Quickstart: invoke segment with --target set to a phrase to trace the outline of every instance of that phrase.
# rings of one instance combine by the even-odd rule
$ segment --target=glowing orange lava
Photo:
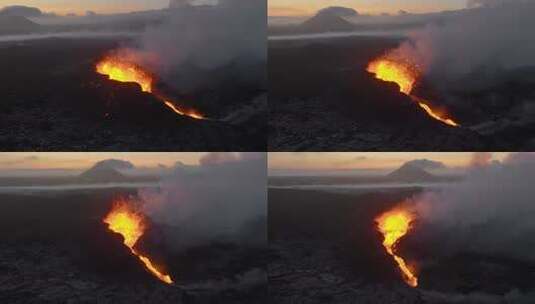
[[[414,220],[414,215],[408,211],[401,209],[395,209],[382,214],[375,219],[378,229],[384,235],[383,245],[388,253],[392,256],[398,265],[402,273],[404,281],[412,287],[417,287],[418,283],[418,279],[406,264],[403,258],[396,255],[396,246],[401,238],[409,232],[411,228],[411,224]]]
[[[188,116],[192,118],[201,120],[206,118],[201,114],[193,110],[182,110],[175,105],[171,102],[166,100],[164,100],[164,104],[168,107],[170,108],[176,113],[180,115],[184,115]]]
[[[96,70],[99,74],[106,75],[111,80],[122,82],[127,82],[136,83],[140,85],[143,92],[151,93],[159,99],[169,108],[174,112],[182,116],[187,116],[196,119],[206,119],[203,115],[193,110],[182,110],[171,102],[166,100],[153,90],[154,77],[147,71],[141,67],[131,62],[122,59],[117,56],[108,56],[96,64]]]
[[[395,82],[399,87],[401,92],[411,97],[411,99],[417,103],[429,116],[450,126],[456,127],[459,126],[453,119],[447,117],[431,107],[427,101],[421,98],[411,95],[411,93],[418,79],[420,78],[421,74],[417,67],[410,63],[387,57],[382,57],[371,62],[367,67],[367,71],[375,75],[376,78],[387,82]]]
[[[150,74],[140,67],[130,62],[124,61],[118,58],[114,57],[107,57],[97,64],[96,71],[101,74],[109,77],[109,79],[121,82],[131,82],[139,84],[144,92],[152,93],[153,78]]]
[[[125,202],[116,203],[113,208],[102,221],[108,225],[108,229],[123,236],[125,244],[135,256],[137,256],[149,271],[160,280],[168,284],[174,283],[169,275],[165,275],[155,267],[149,258],[137,252],[134,247],[138,240],[143,234],[146,228],[145,219],[143,215],[135,211]]]

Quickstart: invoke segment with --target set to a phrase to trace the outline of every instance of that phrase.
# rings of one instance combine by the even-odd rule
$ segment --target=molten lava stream
[[[169,275],[164,274],[151,262],[150,258],[139,253],[134,248],[134,247],[140,237],[143,235],[146,228],[145,219],[143,215],[131,209],[131,207],[125,202],[116,203],[113,208],[102,221],[108,225],[108,229],[123,236],[124,240],[124,243],[130,250],[145,266],[147,270],[160,280],[168,284],[172,284],[174,282]]]
[[[367,67],[367,71],[375,75],[377,79],[398,84],[401,92],[407,95],[423,109],[430,117],[450,126],[457,127],[460,125],[452,119],[447,117],[444,114],[440,114],[437,110],[432,109],[428,101],[413,95],[411,93],[415,84],[420,76],[420,72],[417,67],[407,62],[394,60],[393,58],[382,57],[371,62]]]
[[[96,71],[100,74],[107,76],[111,80],[122,82],[130,82],[139,84],[141,87],[143,92],[151,93],[165,104],[169,108],[174,112],[182,116],[187,116],[198,120],[205,119],[203,115],[193,110],[182,110],[171,102],[159,95],[154,93],[153,87],[154,77],[148,72],[136,64],[123,60],[117,57],[110,56],[97,63],[96,67]]]
[[[139,84],[141,87],[143,92],[152,93],[153,78],[152,75],[140,67],[134,64],[121,60],[117,58],[108,57],[98,63],[96,69],[98,73],[108,76],[110,80],[113,80],[121,82],[131,82]]]
[[[201,120],[206,118],[201,114],[193,110],[183,110],[178,107],[171,102],[167,100],[164,100],[164,104],[168,107],[170,108],[176,113],[180,115],[185,115],[195,119]]]
[[[402,258],[396,254],[396,246],[401,238],[409,232],[411,228],[411,224],[414,219],[414,215],[408,211],[401,209],[396,209],[382,214],[375,219],[378,229],[384,236],[383,245],[388,253],[393,257],[402,273],[405,282],[412,287],[418,287],[418,279],[406,264],[403,258]]]

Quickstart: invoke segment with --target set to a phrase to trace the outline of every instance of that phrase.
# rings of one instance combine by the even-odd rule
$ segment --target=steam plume
[[[413,33],[409,41],[401,45],[397,52],[404,57],[415,61],[423,69],[425,74],[434,79],[436,83],[442,84],[460,79],[470,73],[476,72],[494,74],[504,70],[527,66],[535,66],[535,40],[532,34],[532,30],[535,26],[535,1],[520,1],[477,0],[468,2],[469,7],[481,7],[477,9],[468,9],[461,12],[456,16],[445,19],[440,25],[432,25]]]
[[[445,252],[450,253],[461,250],[531,261],[535,261],[535,240],[532,236],[535,231],[535,205],[533,201],[535,194],[535,188],[532,181],[535,177],[535,166],[534,157],[522,153],[512,155],[502,163],[493,163],[473,169],[464,181],[437,192],[429,192],[416,199],[418,212],[424,222],[436,236],[440,235],[440,241]]]
[[[242,153],[238,154],[220,153],[212,153],[204,157],[199,167],[177,167],[174,173],[162,182],[160,190],[140,190],[140,195],[145,202],[145,212],[156,222],[165,224],[174,228],[169,237],[179,249],[214,241],[223,241],[265,243],[265,235],[261,231],[257,234],[252,233],[251,229],[263,227],[267,211],[267,194],[265,186],[267,182],[267,161],[265,153]]]
[[[267,18],[266,5],[264,0],[219,0],[218,5],[204,6],[195,6],[185,5],[193,1],[172,1],[170,6],[178,8],[169,10],[169,17],[162,25],[148,29],[140,39],[141,51],[148,54],[157,54],[158,62],[151,62],[154,68],[167,82],[183,89],[188,88],[193,88],[207,84],[208,80],[214,78],[212,71],[232,64],[234,73],[242,72],[243,81],[262,81],[265,76],[265,70],[261,69],[250,71],[249,67],[265,63],[267,56],[265,36],[266,38]]]

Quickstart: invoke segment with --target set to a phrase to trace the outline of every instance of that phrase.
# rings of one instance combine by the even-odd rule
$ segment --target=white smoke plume
[[[440,239],[440,243],[445,253],[458,251],[473,252],[523,260],[535,261],[535,223],[533,219],[535,215],[535,188],[532,183],[535,178],[535,158],[533,154],[523,153],[512,154],[501,163],[487,161],[485,166],[481,165],[474,167],[463,181],[438,191],[428,192],[414,199],[417,211],[423,224],[434,234],[430,238]]]
[[[456,81],[469,74],[477,72],[481,79],[481,72],[498,74],[502,71],[529,66],[535,66],[535,37],[531,31],[535,26],[535,2],[523,0],[514,1],[498,0],[476,0],[468,2],[468,6],[478,8],[464,10],[439,22],[412,33],[408,42],[402,44],[396,51],[400,56],[412,60],[419,65],[427,76],[434,80],[435,84],[445,84],[449,81]]]
[[[140,39],[140,51],[158,57],[158,62],[150,62],[152,69],[156,70],[169,84],[181,89],[193,88],[209,84],[214,77],[213,70],[227,67],[231,65],[233,74],[244,70],[242,77],[250,81],[262,81],[265,76],[265,69],[250,70],[250,66],[264,66],[267,59],[266,35],[267,31],[267,6],[265,0],[219,0],[216,5],[189,5],[192,1],[171,1],[169,15],[162,25],[147,29]]]
[[[176,168],[175,172],[160,183],[160,189],[144,189],[138,193],[145,203],[144,208],[147,215],[156,222],[171,227],[168,238],[173,240],[178,250],[215,241],[248,242],[264,245],[266,241],[265,228],[265,223],[267,215],[267,158],[266,153],[210,153],[205,156],[198,167],[180,166]]]

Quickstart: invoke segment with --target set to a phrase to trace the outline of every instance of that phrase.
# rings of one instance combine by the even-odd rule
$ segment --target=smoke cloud
[[[535,240],[532,236],[535,232],[535,205],[533,201],[535,194],[535,188],[532,182],[535,178],[535,163],[532,156],[528,157],[523,154],[513,154],[508,161],[501,163],[494,162],[487,165],[474,168],[463,181],[436,192],[428,192],[414,199],[417,211],[421,218],[422,224],[428,227],[429,238],[439,243],[444,253],[461,252],[472,252],[530,261],[535,260]],[[531,161],[523,161],[527,157]]]
[[[144,189],[139,192],[140,197],[145,203],[145,211],[148,216],[157,223],[164,224],[171,228],[168,237],[178,249],[182,249],[215,241],[245,242],[264,245],[266,241],[265,228],[265,222],[267,215],[267,157],[265,153],[211,153],[204,157],[201,165],[197,167],[177,167],[174,173],[162,181],[159,189]]]
[[[211,84],[215,81],[214,70],[231,67],[232,74],[243,81],[254,82],[264,81],[265,75],[265,68],[250,69],[253,67],[264,66],[267,59],[266,35],[267,21],[266,4],[264,0],[220,0],[218,5],[187,5],[186,1],[172,1],[170,6],[178,8],[169,10],[169,17],[160,25],[147,29],[140,39],[141,52],[157,57],[157,61],[148,62],[167,82],[179,89],[190,89]]]
[[[490,7],[494,7],[515,3],[527,3],[531,0],[468,0],[467,3],[467,7],[469,8]]]
[[[434,83],[444,85],[451,81],[456,81],[471,73],[478,73],[478,79],[482,78],[485,74],[498,75],[503,71],[528,66],[535,66],[535,39],[531,31],[535,26],[535,1],[492,1],[476,0],[468,2],[468,6],[481,8],[464,10],[452,17],[444,18],[440,23],[428,26],[411,34],[409,41],[401,45],[396,53],[403,57],[412,60],[421,67],[426,75],[432,79]]]

